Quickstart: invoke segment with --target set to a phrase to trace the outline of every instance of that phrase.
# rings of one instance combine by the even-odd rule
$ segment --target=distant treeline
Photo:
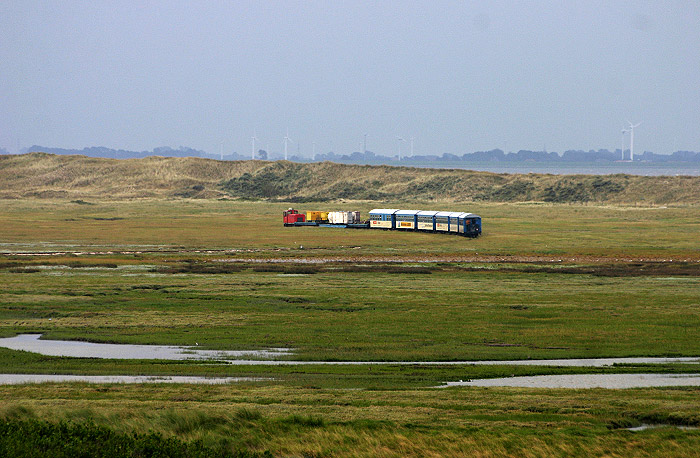
[[[505,153],[501,148],[488,151],[481,151],[459,155],[445,153],[441,156],[435,155],[417,155],[403,158],[401,162],[405,163],[474,162],[541,162],[545,163],[558,162],[586,163],[595,162],[613,162],[622,160],[622,155],[619,149],[614,152],[605,149],[585,151],[579,150],[567,150],[561,155],[556,152],[521,150],[517,152]],[[364,153],[357,152],[347,155],[340,155],[332,153],[316,155],[316,161],[328,161],[346,163],[383,164],[397,160],[397,158],[384,156],[368,151]],[[664,155],[646,151],[640,154],[635,154],[634,161],[655,162],[700,162],[700,153],[688,151],[677,151],[669,155]],[[629,151],[625,151],[625,160],[629,160]]]
[[[488,151],[480,151],[458,155],[447,153],[440,155],[418,155],[402,158],[400,162],[397,156],[384,156],[370,151],[347,154],[338,154],[331,152],[316,155],[313,159],[292,154],[289,159],[294,162],[320,162],[327,161],[351,164],[390,165],[434,164],[464,162],[493,162],[512,163],[527,162],[550,163],[596,163],[621,161],[623,156],[619,149],[613,152],[606,149],[584,151],[580,150],[568,150],[561,154],[554,152],[522,150],[506,153],[501,148]],[[87,147],[81,150],[46,147],[35,145],[22,150],[22,153],[43,152],[61,155],[81,155],[92,157],[123,159],[140,158],[151,156],[176,157],[196,157],[218,159],[222,156],[182,146],[176,149],[167,146],[155,148],[151,151],[140,151],[117,150],[104,147]],[[669,155],[661,154],[646,151],[634,156],[634,162],[675,163],[700,163],[700,153],[689,151],[677,151]],[[260,149],[255,158],[265,160],[275,160],[281,158]],[[225,160],[248,160],[250,156],[234,153],[222,155]],[[629,161],[629,151],[625,150],[624,159]],[[0,154],[7,154],[6,150],[0,148]]]

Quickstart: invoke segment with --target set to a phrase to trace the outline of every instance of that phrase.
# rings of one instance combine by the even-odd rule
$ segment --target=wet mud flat
[[[662,259],[653,260],[603,259],[588,260],[578,264],[572,260],[533,258],[506,259],[452,258],[372,258],[368,259],[342,258],[283,258],[255,259],[231,258],[202,261],[191,261],[165,266],[155,267],[150,271],[165,274],[201,274],[232,273],[250,269],[256,272],[273,272],[294,274],[341,273],[402,273],[429,274],[443,272],[495,272],[549,274],[589,275],[601,277],[667,277],[700,278],[700,262],[684,260]]]

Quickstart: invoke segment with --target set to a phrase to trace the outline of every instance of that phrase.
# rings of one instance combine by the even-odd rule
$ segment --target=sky
[[[288,153],[310,157],[312,152],[345,154],[365,148],[383,155],[409,154],[412,137],[415,154],[461,154],[492,149],[554,151],[621,148],[626,122],[641,123],[634,131],[635,152],[667,154],[677,150],[700,151],[700,1],[678,1],[544,1],[257,1],[57,1],[5,0],[0,3],[0,146],[11,152],[32,145],[79,149],[90,146],[142,151],[161,146],[185,146],[217,154],[251,154],[251,136],[257,136],[256,148],[281,153],[286,132],[291,140]]]

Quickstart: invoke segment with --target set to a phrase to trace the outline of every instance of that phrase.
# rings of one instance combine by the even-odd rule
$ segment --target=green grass
[[[281,227],[282,203],[203,201],[69,202],[68,201],[3,201],[0,270],[0,338],[35,331],[49,338],[122,343],[186,345],[232,350],[290,346],[300,360],[449,361],[462,360],[639,356],[698,356],[700,274],[697,208],[651,208],[518,204],[470,204],[459,207],[483,216],[485,236],[475,239],[428,234]],[[242,376],[262,377],[266,380],[225,386],[56,384],[0,386],[0,418],[63,421],[108,428],[111,434],[155,433],[219,450],[269,451],[278,456],[693,456],[699,445],[699,432],[665,428],[634,433],[621,428],[646,423],[699,425],[698,389],[674,388],[627,390],[544,390],[463,388],[431,389],[445,381],[523,375],[587,373],[699,373],[699,365],[631,365],[602,368],[569,368],[471,365],[237,366],[181,361],[101,360],[50,357],[0,348],[2,373]],[[382,203],[306,204],[303,209],[369,209]],[[284,262],[299,257],[330,260],[324,264]],[[401,202],[400,207],[432,206],[422,202]]]
[[[3,202],[0,212],[2,224],[0,249],[9,251],[87,251],[91,252],[136,251],[167,251],[218,249],[236,250],[231,255],[239,258],[254,257],[342,257],[352,260],[363,257],[415,258],[499,256],[508,259],[519,256],[539,256],[554,260],[568,257],[682,259],[700,260],[700,249],[694,238],[700,230],[700,208],[649,208],[540,204],[500,204],[486,203],[438,204],[427,202],[390,202],[395,208],[414,207],[469,211],[483,216],[483,237],[472,239],[446,235],[373,230],[330,229],[310,227],[300,228],[283,228],[281,213],[291,204],[283,203],[214,201],[198,200],[148,200],[94,203],[88,206],[63,201],[19,200]],[[388,204],[360,202],[351,203],[327,202],[298,206],[302,210],[359,209],[365,217],[370,209]]]
[[[664,428],[634,433],[623,428],[652,422],[679,425],[698,425],[697,389],[586,390],[462,389],[395,391],[359,391],[257,386],[144,386],[47,384],[40,386],[0,387],[0,395],[13,400],[0,408],[0,415],[16,420],[51,417],[53,421],[91,422],[119,433],[148,430],[187,441],[200,440],[205,447],[225,444],[235,450],[271,451],[277,456],[455,456],[622,456],[693,456],[700,441],[700,432]]]
[[[252,267],[228,274],[164,274],[118,269],[47,269],[28,274],[0,270],[0,281],[6,286],[0,296],[0,336],[26,332],[42,332],[49,338],[124,343],[195,345],[215,349],[295,348],[295,358],[305,360],[453,361],[458,360],[642,356],[699,356],[700,344],[694,334],[700,323],[695,309],[700,292],[700,277],[614,276],[508,270],[462,270],[455,266],[426,271],[433,273],[349,272],[334,271],[332,266],[312,274],[287,274],[283,272],[258,272]]]
[[[159,433],[151,432],[147,434],[133,434],[117,433],[108,427],[96,425],[90,422],[86,423],[62,422],[57,424],[30,419],[28,420],[6,420],[0,422],[0,455],[18,458],[37,458],[41,457],[62,458],[84,457],[99,458],[135,458],[139,457],[202,458],[215,456],[223,458],[244,458],[271,457],[269,453],[258,454],[247,450],[232,450],[226,442],[218,444],[218,447],[209,447],[202,445],[201,441],[185,442],[173,437],[165,438]],[[193,424],[185,423],[181,426],[201,427],[200,421],[210,418],[198,417]]]

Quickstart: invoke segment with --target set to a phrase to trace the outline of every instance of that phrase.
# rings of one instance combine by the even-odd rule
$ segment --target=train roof
[[[399,215],[407,215],[411,216],[420,213],[420,210],[397,210],[396,213],[397,217]]]
[[[466,212],[454,212],[442,211],[440,212],[436,212],[435,215],[437,217],[443,217],[462,218],[474,216],[475,217],[479,217],[479,216],[472,213]]]
[[[396,211],[400,211],[397,209],[374,209],[370,211],[369,214],[392,214],[398,212]]]
[[[413,215],[442,217],[463,218],[470,216],[478,217],[480,216],[467,212],[436,211],[414,210],[386,209],[374,209],[369,211],[369,214],[386,214],[407,215],[411,216]]]
[[[452,217],[454,218],[464,214],[463,212],[454,212],[444,211],[440,211],[435,214],[436,217]]]

